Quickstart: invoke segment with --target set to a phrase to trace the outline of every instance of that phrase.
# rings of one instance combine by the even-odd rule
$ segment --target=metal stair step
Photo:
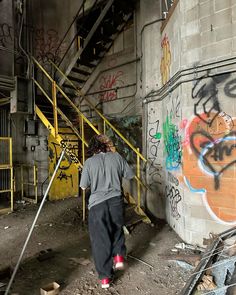
[[[76,68],[78,67],[74,67],[72,68],[72,72],[73,72],[84,75],[84,76],[88,76],[92,73],[89,71],[84,70],[86,69]]]
[[[72,81],[74,81],[80,83],[85,83],[86,82],[86,78],[85,80],[78,77],[76,77],[69,75],[68,78]]]

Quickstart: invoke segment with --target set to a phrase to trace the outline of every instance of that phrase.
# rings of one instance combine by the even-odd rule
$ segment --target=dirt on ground
[[[191,273],[191,269],[179,265],[174,259],[170,259],[174,246],[181,241],[172,229],[162,221],[152,225],[141,223],[135,226],[126,237],[126,242],[128,255],[126,270],[116,274],[111,287],[107,290],[101,289],[92,259],[87,225],[82,223],[81,205],[76,197],[56,202],[46,202],[38,220],[12,287],[11,293],[16,293],[20,295],[40,295],[40,288],[52,282],[60,283],[60,295],[101,294],[126,295],[147,294],[170,295],[179,294]],[[39,205],[27,204],[21,204],[17,210],[11,214],[0,216],[0,233],[1,237],[0,250],[0,283],[7,283],[9,279],[1,275],[1,271],[9,266],[14,269]],[[0,294],[4,294],[4,285],[0,290]]]

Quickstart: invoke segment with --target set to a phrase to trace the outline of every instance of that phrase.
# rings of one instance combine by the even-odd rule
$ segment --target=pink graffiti
[[[99,97],[101,101],[108,101],[115,100],[117,97],[117,93],[115,89],[110,90],[108,89],[114,88],[120,86],[124,84],[124,80],[120,79],[123,75],[123,71],[119,71],[114,74],[106,75],[107,76],[102,76],[100,80],[100,85],[99,89],[102,91],[107,90],[109,90],[101,94],[100,95]]]
[[[183,130],[184,134],[184,140],[182,141],[182,145],[185,146],[189,146],[190,142],[189,124],[189,121],[187,119],[183,119],[180,123],[180,125],[179,125],[181,130]]]

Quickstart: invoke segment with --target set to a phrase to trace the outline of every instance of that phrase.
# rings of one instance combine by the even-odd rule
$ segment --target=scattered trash
[[[0,282],[0,288],[4,287],[5,285],[6,287],[6,283],[4,283]]]
[[[168,261],[173,262],[175,263],[182,268],[188,271],[192,271],[194,267],[190,264],[184,261],[178,260],[170,260]]]
[[[204,275],[202,278],[202,280],[197,287],[198,292],[199,291],[201,290],[208,291],[216,289],[216,285],[213,281],[213,277],[209,275]]]
[[[176,247],[174,248],[183,250],[186,249],[193,250],[197,250],[201,252],[204,252],[205,250],[205,249],[197,245],[195,246],[183,243],[179,243],[174,246]]]
[[[40,243],[39,241],[38,245],[42,245],[41,241]]]
[[[87,249],[82,249],[82,251],[87,252]]]
[[[171,250],[171,251],[177,253],[178,251],[178,249],[174,248],[172,249]]]
[[[54,282],[52,283],[51,283],[45,286],[40,289],[40,295],[55,295],[59,294],[60,285],[58,283]]]
[[[4,228],[5,230],[11,227],[9,226],[5,226]]]
[[[53,249],[46,249],[48,250],[44,250],[40,251],[40,252],[37,258],[40,262],[43,261],[53,258],[55,256],[53,251],[51,250]]]

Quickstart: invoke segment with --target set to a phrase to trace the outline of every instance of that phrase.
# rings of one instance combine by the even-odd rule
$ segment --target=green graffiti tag
[[[179,135],[177,126],[172,123],[172,119],[171,115],[167,115],[166,120],[163,125],[163,134],[165,149],[167,155],[166,160],[166,166],[167,170],[174,170],[178,169],[181,163],[182,155],[181,140],[181,136]]]

